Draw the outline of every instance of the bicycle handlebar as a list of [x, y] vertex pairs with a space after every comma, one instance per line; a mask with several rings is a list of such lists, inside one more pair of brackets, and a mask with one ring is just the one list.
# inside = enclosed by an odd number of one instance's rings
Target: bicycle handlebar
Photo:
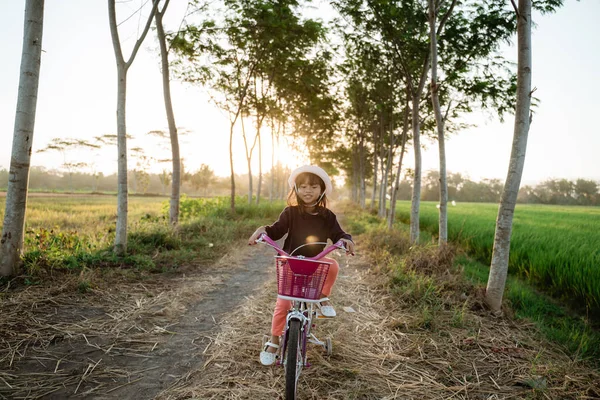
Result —
[[[342, 249], [347, 251], [346, 247], [343, 241], [339, 239], [339, 241], [330, 246], [326, 248], [319, 254], [313, 257], [306, 257], [302, 259], [309, 260], [318, 260], [324, 257], [328, 254], [337, 249]], [[278, 246], [276, 242], [275, 242], [264, 233], [262, 233], [256, 241], [257, 242], [264, 243], [269, 245], [275, 249], [280, 255], [289, 257], [293, 257]]]

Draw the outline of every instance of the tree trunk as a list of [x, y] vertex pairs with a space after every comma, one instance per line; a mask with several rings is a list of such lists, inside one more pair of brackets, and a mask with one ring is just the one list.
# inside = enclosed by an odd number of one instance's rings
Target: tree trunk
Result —
[[359, 153], [359, 170], [360, 192], [360, 207], [365, 210], [366, 204], [366, 194], [365, 171], [365, 164], [366, 164], [365, 160], [364, 137], [364, 131], [360, 130]]
[[[116, 232], [114, 250], [116, 254], [121, 255], [125, 254], [127, 247], [128, 200], [127, 157], [126, 126], [126, 80], [127, 72], [123, 65], [118, 68], [118, 90], [117, 113], [117, 140], [118, 162], [118, 180], [117, 203], [117, 217]], [[134, 182], [135, 180], [135, 170], [134, 172]]]
[[180, 182], [181, 176], [178, 134], [173, 111], [170, 88], [170, 76], [168, 54], [163, 24], [163, 17], [170, 0], [167, 0], [164, 5], [162, 11], [156, 13], [155, 19], [157, 30], [157, 35], [160, 47], [162, 72], [163, 94], [169, 129], [172, 153], [172, 181], [173, 181], [171, 193], [169, 214], [171, 225], [176, 225], [178, 222], [180, 198]]
[[249, 151], [247, 139], [245, 131], [245, 127], [243, 118], [240, 118], [240, 121], [242, 129], [242, 133], [243, 137], [247, 163], [248, 175], [248, 205], [252, 204], [253, 186], [252, 172], [251, 161], [251, 154], [252, 150]]
[[[393, 186], [392, 181], [394, 179], [393, 172], [394, 163], [393, 161], [395, 157], [396, 144], [394, 134], [395, 128], [394, 124], [394, 120], [393, 109], [391, 110], [390, 127], [390, 140], [391, 146], [388, 155], [389, 159], [386, 174], [386, 192], [389, 185], [391, 190]], [[384, 198], [384, 210], [385, 214], [384, 217], [387, 218], [387, 192]], [[390, 202], [391, 200], [391, 192], [390, 194]]]
[[387, 163], [385, 157], [386, 150], [385, 145], [385, 131], [383, 121], [383, 113], [382, 115], [381, 121], [380, 140], [380, 155], [379, 157], [381, 165], [381, 180], [378, 199], [379, 199], [378, 206], [378, 216], [383, 218], [383, 199], [385, 194], [386, 186], [386, 179], [385, 172]]
[[394, 223], [396, 210], [397, 194], [399, 187], [399, 182], [405, 149], [408, 133], [409, 111], [409, 100], [407, 97], [407, 103], [405, 108], [403, 126], [402, 143], [401, 148], [401, 152], [394, 185], [392, 192], [390, 204], [390, 213], [388, 219], [388, 229], [392, 229]]
[[44, 0], [27, 0], [24, 15], [24, 32], [20, 70], [18, 98], [13, 135], [12, 150], [2, 235], [0, 242], [0, 276], [10, 276], [16, 272], [23, 249], [29, 175], [35, 120], [41, 61], [44, 9]]
[[230, 122], [229, 146], [230, 170], [230, 179], [231, 189], [230, 193], [231, 197], [230, 202], [230, 209], [232, 214], [235, 213], [235, 178], [233, 158], [233, 134], [234, 130], [235, 120]]
[[275, 154], [275, 138], [274, 125], [275, 124], [271, 123], [271, 142], [272, 146], [271, 161], [271, 172], [270, 176], [269, 195], [269, 200], [270, 204], [273, 200], [274, 190], [274, 184], [275, 164], [275, 160], [274, 162]]
[[506, 282], [508, 267], [513, 216], [525, 161], [528, 135], [530, 124], [532, 57], [531, 52], [531, 0], [518, 0], [518, 19], [517, 26], [518, 48], [517, 97], [513, 142], [508, 172], [499, 207], [497, 219], [493, 250], [490, 270], [485, 297], [486, 302], [493, 312], [497, 313], [501, 311], [502, 300]]
[[410, 241], [413, 243], [417, 243], [419, 238], [420, 229], [419, 220], [420, 202], [421, 186], [421, 177], [422, 173], [421, 168], [422, 161], [421, 160], [420, 133], [419, 106], [420, 96], [420, 94], [413, 95], [412, 104], [412, 117], [413, 139], [414, 154], [415, 160], [414, 178], [411, 203], [410, 228]]
[[439, 87], [437, 77], [437, 65], [438, 57], [437, 50], [436, 17], [437, 13], [434, 0], [429, 0], [429, 15], [431, 54], [431, 89], [432, 103], [435, 116], [438, 137], [439, 153], [439, 190], [440, 194], [439, 205], [439, 232], [438, 243], [440, 247], [447, 243], [447, 184], [446, 161], [445, 151], [444, 122], [441, 111], [439, 97]]
[[352, 201], [357, 204], [359, 204], [359, 188], [360, 184], [359, 173], [359, 162], [358, 143], [355, 143], [352, 150], [352, 157], [353, 161], [352, 166]]
[[128, 193], [127, 182], [127, 150], [126, 107], [126, 81], [128, 68], [130, 67], [149, 29], [157, 8], [159, 0], [153, 0], [153, 6], [142, 33], [136, 42], [133, 49], [129, 60], [125, 62], [122, 52], [116, 19], [115, 0], [108, 0], [109, 16], [109, 24], [114, 52], [117, 66], [117, 140], [118, 162], [118, 182], [117, 205], [117, 220], [115, 236], [114, 250], [117, 255], [125, 255], [127, 248]]
[[377, 134], [375, 129], [373, 132], [373, 143], [374, 147], [373, 156], [374, 157], [373, 164], [373, 185], [372, 192], [371, 201], [369, 209], [374, 210], [377, 191], [378, 179], [378, 158], [377, 149], [378, 151], [377, 144]]
[[259, 170], [257, 186], [257, 194], [256, 205], [260, 204], [260, 199], [262, 187], [262, 147], [260, 131], [260, 127], [259, 127], [257, 132], [258, 140], [258, 149], [259, 167], [258, 165]]
[[384, 180], [382, 199], [382, 203], [380, 207], [380, 213], [382, 218], [387, 218], [387, 208], [386, 210], [387, 201], [388, 178], [391, 179], [391, 171], [393, 166], [394, 150], [395, 142], [394, 138], [393, 113], [392, 109], [390, 119], [390, 144], [388, 150], [387, 160], [385, 172], [383, 182]]

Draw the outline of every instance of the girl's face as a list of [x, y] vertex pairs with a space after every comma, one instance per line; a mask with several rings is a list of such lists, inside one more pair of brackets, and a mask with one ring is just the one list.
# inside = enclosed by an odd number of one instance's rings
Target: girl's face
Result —
[[318, 179], [315, 180], [306, 178], [297, 181], [297, 195], [304, 203], [309, 205], [317, 202], [322, 192], [322, 188]]

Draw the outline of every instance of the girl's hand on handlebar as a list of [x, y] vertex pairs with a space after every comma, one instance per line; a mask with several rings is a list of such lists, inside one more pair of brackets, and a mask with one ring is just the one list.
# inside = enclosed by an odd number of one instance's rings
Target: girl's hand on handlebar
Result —
[[260, 227], [252, 234], [248, 241], [248, 245], [254, 245], [256, 244], [256, 240], [264, 233], [266, 234], [266, 232], [263, 227]]
[[346, 250], [346, 254], [354, 255], [354, 244], [351, 240], [345, 239], [340, 239], [344, 244]]

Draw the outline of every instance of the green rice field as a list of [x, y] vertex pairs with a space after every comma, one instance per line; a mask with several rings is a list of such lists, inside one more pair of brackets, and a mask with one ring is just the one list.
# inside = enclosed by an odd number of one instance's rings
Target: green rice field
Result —
[[[518, 204], [515, 211], [511, 243], [509, 270], [527, 278], [552, 294], [582, 302], [592, 310], [600, 311], [600, 207], [595, 207]], [[448, 206], [448, 236], [450, 240], [459, 242], [472, 255], [480, 261], [489, 265], [491, 259], [498, 205], [485, 203], [460, 203]], [[438, 227], [438, 210], [435, 202], [422, 202], [420, 214], [421, 229], [437, 235]], [[410, 202], [399, 202], [397, 213], [402, 222], [408, 223], [410, 212]]]
[[[104, 228], [108, 229], [116, 223], [117, 203], [116, 196], [82, 195], [35, 194], [29, 196], [26, 217], [26, 229], [32, 230], [45, 229], [73, 230], [83, 234], [95, 235]], [[129, 221], [133, 223], [148, 214], [159, 215], [168, 198], [160, 197], [132, 197], [128, 198], [128, 209]], [[5, 198], [0, 196], [0, 227], [3, 223], [5, 208]]]

